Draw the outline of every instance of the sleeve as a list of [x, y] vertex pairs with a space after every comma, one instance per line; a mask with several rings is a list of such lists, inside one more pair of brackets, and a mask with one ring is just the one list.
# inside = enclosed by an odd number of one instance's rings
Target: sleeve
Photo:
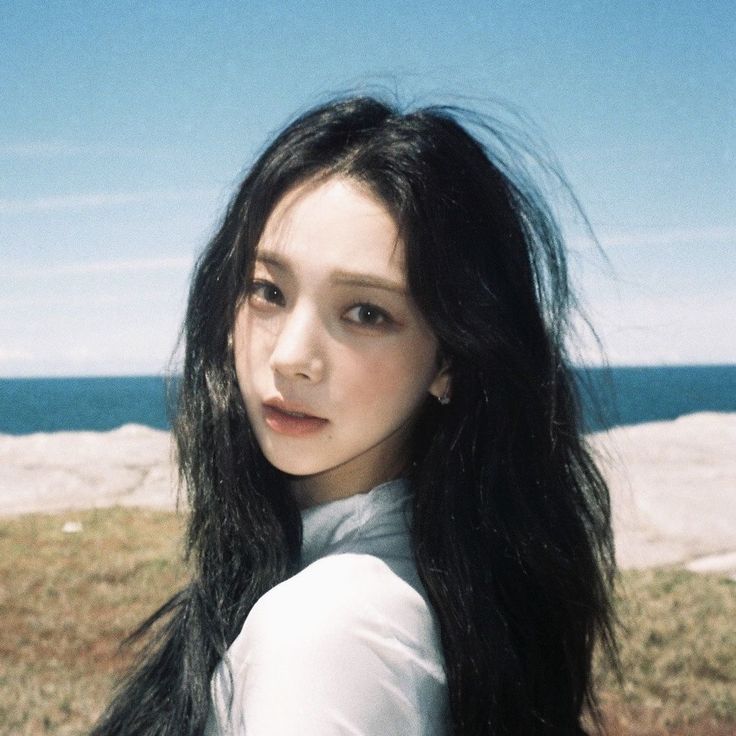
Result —
[[418, 736], [436, 732], [424, 722], [435, 719], [436, 705], [444, 696], [444, 674], [435, 654], [433, 625], [427, 604], [412, 588], [393, 576], [382, 561], [367, 556], [351, 555], [355, 560], [325, 558], [264, 596], [253, 609], [238, 640], [237, 663], [232, 670], [232, 707], [229, 714], [231, 733], [247, 736], [361, 736], [395, 734]]

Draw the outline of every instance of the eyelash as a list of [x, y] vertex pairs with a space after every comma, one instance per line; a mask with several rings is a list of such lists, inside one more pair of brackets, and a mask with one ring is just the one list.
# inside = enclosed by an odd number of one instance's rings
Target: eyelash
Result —
[[[352, 325], [372, 329], [382, 329], [393, 325], [394, 321], [386, 311], [370, 302], [357, 302], [349, 307], [344, 313], [343, 318]], [[285, 306], [285, 299], [280, 289], [273, 283], [263, 280], [255, 280], [250, 285], [247, 291], [247, 297], [251, 302], [255, 301], [256, 305], [274, 305], [280, 307]], [[367, 311], [372, 317], [373, 321], [362, 321], [358, 319], [350, 319], [346, 316], [355, 310], [362, 312], [364, 318]]]
[[346, 313], [347, 314], [355, 310], [364, 310], [375, 315], [378, 321], [370, 321], [366, 322], [357, 320], [347, 320], [362, 327], [373, 328], [382, 328], [390, 326], [393, 322], [390, 316], [383, 310], [375, 305], [368, 302], [362, 302], [354, 305], [349, 308]]
[[[247, 292], [247, 296], [249, 300], [256, 300], [268, 304], [275, 304], [278, 306], [284, 306], [285, 302], [283, 295], [278, 287], [269, 281], [259, 280], [254, 280], [249, 286]], [[271, 290], [271, 298], [266, 298], [262, 292]]]

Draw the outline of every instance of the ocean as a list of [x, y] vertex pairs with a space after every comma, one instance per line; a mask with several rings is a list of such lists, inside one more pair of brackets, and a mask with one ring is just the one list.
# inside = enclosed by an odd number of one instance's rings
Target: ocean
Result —
[[[170, 427], [166, 401], [167, 387], [165, 379], [159, 376], [136, 376], [132, 377], [0, 379], [0, 433], [20, 435], [38, 432], [81, 430], [105, 431], [130, 423], [136, 423], [162, 429]], [[736, 412], [736, 365], [715, 366], [622, 367], [577, 369], [577, 377], [582, 390], [584, 422], [587, 431], [595, 431], [615, 426], [670, 419], [686, 414], [703, 411]]]

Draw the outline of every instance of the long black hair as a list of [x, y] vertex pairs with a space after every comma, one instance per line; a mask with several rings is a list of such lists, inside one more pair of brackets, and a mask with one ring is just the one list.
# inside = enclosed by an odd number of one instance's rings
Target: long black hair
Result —
[[249, 426], [235, 376], [231, 338], [235, 311], [246, 287], [257, 244], [271, 210], [288, 191], [309, 180], [340, 175], [368, 188], [393, 214], [406, 249], [407, 278], [411, 294], [436, 335], [451, 376], [453, 402], [445, 408], [428, 398], [420, 419], [409, 474], [414, 493], [412, 539], [416, 563], [440, 627], [454, 734], [582, 734], [581, 714], [595, 709], [591, 659], [598, 643], [614, 651], [611, 597], [614, 563], [608, 492], [581, 435], [579, 409], [564, 344], [571, 302], [561, 233], [542, 196], [524, 174], [523, 151], [515, 159], [503, 131], [448, 107], [431, 107], [405, 113], [371, 97], [336, 100], [305, 113], [280, 133], [250, 169], [194, 273], [185, 325], [185, 360], [174, 429], [181, 474], [191, 506], [186, 546], [192, 566], [191, 582], [142, 625], [155, 631], [139, 662], [96, 727], [94, 734], [201, 734], [207, 718], [210, 676], [260, 596], [298, 570], [301, 540], [300, 515], [283, 476], [265, 460]]

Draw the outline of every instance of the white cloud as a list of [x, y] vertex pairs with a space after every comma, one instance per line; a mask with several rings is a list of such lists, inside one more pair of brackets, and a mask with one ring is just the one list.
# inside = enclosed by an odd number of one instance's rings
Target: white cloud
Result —
[[82, 261], [67, 263], [48, 264], [44, 263], [31, 266], [7, 267], [3, 276], [13, 278], [34, 278], [38, 276], [94, 275], [109, 274], [167, 272], [182, 273], [186, 274], [191, 270], [194, 260], [192, 256], [182, 256], [178, 257], [159, 257]]
[[[86, 147], [67, 142], [56, 140], [49, 140], [47, 141], [25, 141], [0, 144], [0, 157], [39, 158], [61, 156], [76, 155], [84, 151]], [[101, 149], [103, 147], [99, 146], [95, 148]]]
[[630, 246], [639, 247], [678, 244], [706, 244], [736, 241], [736, 227], [732, 226], [722, 227], [688, 228], [659, 228], [601, 232], [599, 238], [603, 246]]
[[113, 144], [104, 142], [91, 142], [77, 143], [61, 139], [50, 139], [46, 140], [35, 140], [4, 142], [0, 142], [0, 158], [48, 158], [89, 155], [93, 156], [132, 155], [138, 157], [152, 153], [165, 152], [167, 147], [156, 147], [146, 146], [145, 151], [136, 145]]
[[[639, 247], [643, 248], [661, 246], [690, 245], [714, 245], [732, 242], [736, 245], [736, 226], [719, 226], [715, 227], [687, 228], [668, 228], [664, 227], [623, 230], [610, 230], [599, 228], [595, 230], [595, 235], [602, 248], [631, 247]], [[594, 241], [589, 235], [573, 228], [566, 238], [566, 242], [568, 246], [578, 251], [587, 251]]]
[[147, 258], [112, 260], [104, 260], [63, 264], [43, 268], [43, 273], [64, 275], [91, 274], [131, 272], [172, 271], [188, 271], [193, 265], [193, 257], [161, 257], [157, 258]]
[[5, 363], [16, 363], [21, 362], [23, 363], [32, 361], [34, 357], [29, 351], [21, 349], [6, 348], [0, 347], [0, 364]]
[[99, 208], [146, 204], [160, 202], [173, 202], [196, 199], [211, 199], [218, 196], [220, 192], [208, 189], [186, 189], [182, 190], [157, 190], [133, 192], [99, 192], [56, 195], [32, 198], [0, 198], [0, 215], [20, 215], [60, 211], [74, 211]]
[[[651, 297], [628, 293], [602, 300], [587, 311], [603, 344], [603, 354], [612, 365], [668, 364], [733, 364], [736, 360], [736, 342], [727, 336], [736, 334], [736, 298], [731, 295], [688, 295]], [[578, 342], [574, 346], [585, 362], [593, 364], [600, 362], [601, 355], [589, 334], [580, 329]]]

